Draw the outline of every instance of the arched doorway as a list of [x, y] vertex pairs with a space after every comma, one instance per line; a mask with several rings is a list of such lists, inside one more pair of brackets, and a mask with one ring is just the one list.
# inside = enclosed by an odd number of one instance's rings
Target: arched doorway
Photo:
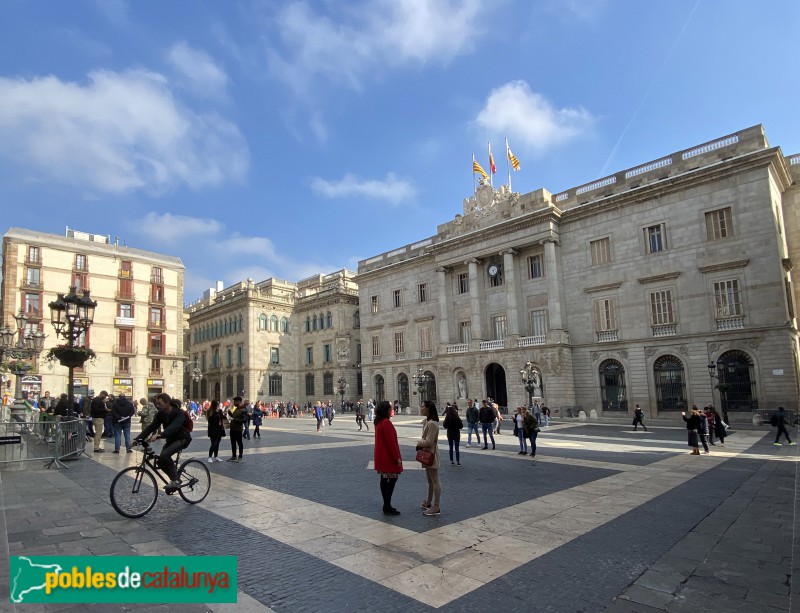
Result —
[[723, 413], [730, 411], [750, 411], [758, 408], [758, 403], [755, 398], [756, 394], [754, 371], [752, 359], [746, 352], [735, 350], [724, 352], [717, 361], [718, 389], [720, 394]]
[[220, 383], [221, 382], [217, 381], [214, 384], [214, 394], [213, 398], [219, 400], [221, 399], [221, 388]]
[[400, 405], [404, 408], [410, 406], [409, 384], [408, 377], [405, 373], [398, 374], [397, 382], [397, 386]]
[[613, 359], [609, 359], [602, 362], [599, 368], [602, 408], [603, 411], [628, 411], [626, 392], [625, 379], [625, 370], [623, 365], [619, 362]]
[[376, 403], [385, 400], [385, 384], [384, 379], [382, 375], [376, 375], [374, 379], [375, 395], [375, 399]]
[[485, 374], [485, 378], [487, 397], [490, 398], [500, 406], [506, 408], [508, 404], [507, 388], [505, 371], [503, 367], [496, 363], [491, 363], [486, 367]]
[[684, 366], [680, 359], [671, 355], [665, 355], [658, 358], [653, 366], [657, 404], [657, 411], [672, 411], [685, 410], [687, 403]]

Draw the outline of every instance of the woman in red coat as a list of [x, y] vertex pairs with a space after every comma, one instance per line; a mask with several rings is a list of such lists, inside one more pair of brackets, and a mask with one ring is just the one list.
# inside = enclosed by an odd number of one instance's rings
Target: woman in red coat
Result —
[[385, 515], [395, 516], [401, 513], [391, 505], [391, 499], [396, 482], [403, 469], [401, 456], [396, 431], [390, 420], [391, 404], [387, 401], [381, 401], [375, 409], [376, 416], [374, 423], [375, 440], [374, 461], [374, 467], [380, 476], [380, 488], [383, 499], [383, 511]]

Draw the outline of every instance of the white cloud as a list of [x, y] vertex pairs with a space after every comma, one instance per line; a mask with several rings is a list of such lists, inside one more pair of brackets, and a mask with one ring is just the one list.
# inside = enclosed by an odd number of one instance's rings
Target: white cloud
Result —
[[0, 78], [0, 153], [19, 165], [35, 179], [74, 185], [103, 193], [121, 193], [140, 190], [153, 194], [163, 193], [182, 185], [198, 189], [244, 179], [249, 165], [249, 154], [246, 142], [236, 126], [215, 113], [197, 113], [186, 107], [175, 98], [166, 79], [161, 74], [140, 70], [130, 70], [125, 72], [97, 71], [90, 73], [86, 84], [62, 81], [54, 76], [25, 79]]
[[182, 215], [174, 215], [170, 213], [159, 214], [154, 212], [150, 212], [142, 218], [134, 222], [133, 228], [138, 234], [146, 235], [159, 241], [169, 242], [182, 241], [193, 241], [201, 237], [217, 234], [223, 229], [223, 225], [216, 220], [190, 217]]
[[508, 137], [514, 144], [520, 143], [537, 152], [543, 152], [577, 137], [586, 131], [596, 119], [583, 108], [556, 108], [541, 94], [532, 91], [526, 81], [512, 81], [492, 90], [475, 121], [480, 126], [491, 133]]
[[398, 179], [393, 173], [388, 173], [385, 181], [375, 180], [369, 180], [359, 181], [355, 175], [347, 173], [340, 181], [330, 181], [317, 177], [312, 180], [311, 187], [315, 193], [330, 198], [362, 197], [379, 200], [385, 200], [395, 204], [415, 199], [416, 191], [410, 181]]
[[208, 97], [224, 97], [228, 79], [227, 74], [214, 61], [207, 53], [193, 48], [185, 42], [180, 42], [172, 46], [167, 53], [167, 60], [175, 70], [179, 72], [185, 81], [188, 88], [197, 95]]
[[364, 75], [374, 69], [432, 61], [446, 64], [456, 56], [471, 50], [473, 42], [478, 35], [480, 3], [476, 0], [368, 0], [357, 6], [336, 3], [336, 21], [312, 9], [307, 2], [293, 2], [278, 12], [275, 21], [282, 43], [282, 50], [272, 47], [267, 50], [269, 65], [273, 73], [299, 91], [305, 90], [312, 78], [321, 76], [335, 83], [344, 83], [359, 90]]

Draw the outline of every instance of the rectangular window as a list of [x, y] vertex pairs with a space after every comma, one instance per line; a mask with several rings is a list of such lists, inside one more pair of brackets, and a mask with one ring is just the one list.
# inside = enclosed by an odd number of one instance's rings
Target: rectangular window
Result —
[[159, 333], [154, 334], [149, 334], [148, 337], [149, 342], [148, 344], [150, 353], [158, 355], [163, 355], [165, 351], [164, 342], [164, 336]]
[[119, 279], [119, 287], [117, 295], [117, 299], [134, 299], [133, 286], [133, 281], [129, 279]]
[[360, 342], [356, 346], [356, 362], [359, 366], [362, 361], [362, 347]]
[[371, 307], [371, 313], [375, 314], [379, 312], [379, 298], [377, 295], [373, 295], [370, 299]]
[[418, 293], [418, 302], [422, 303], [427, 301], [427, 283], [421, 283], [417, 285]]
[[88, 273], [82, 273], [76, 272], [72, 274], [72, 282], [71, 286], [76, 288], [76, 292], [80, 293], [84, 290], [89, 289], [88, 280]]
[[324, 363], [328, 363], [332, 361], [332, 348], [331, 344], [324, 344], [323, 347], [323, 353]]
[[399, 308], [403, 306], [402, 289], [394, 289], [393, 292], [393, 300], [394, 308]]
[[501, 340], [505, 338], [507, 333], [507, 317], [503, 315], [492, 317], [492, 325], [494, 336], [494, 340]]
[[432, 331], [430, 326], [424, 326], [419, 328], [419, 343], [421, 352], [432, 352]]
[[162, 308], [158, 307], [151, 307], [149, 311], [149, 325], [152, 327], [163, 327], [163, 312]]
[[282, 379], [280, 375], [274, 375], [269, 377], [269, 394], [272, 396], [278, 396], [282, 395]]
[[664, 224], [659, 224], [644, 228], [645, 251], [649, 254], [663, 252], [666, 248], [666, 233]]
[[87, 256], [83, 254], [75, 254], [75, 260], [74, 269], [77, 271], [84, 271], [82, 272], [88, 271], [88, 267]]
[[601, 332], [618, 330], [616, 318], [616, 310], [615, 299], [603, 299], [595, 301], [595, 309], [596, 331]]
[[158, 267], [151, 267], [151, 283], [159, 284], [163, 284], [163, 273], [162, 268]]
[[233, 359], [232, 348], [227, 348], [226, 351], [226, 366], [231, 367], [233, 363]]
[[120, 303], [118, 306], [118, 316], [126, 318], [134, 318], [134, 307], [132, 304]]
[[40, 287], [40, 268], [26, 268], [25, 275], [26, 285], [30, 287]]
[[26, 263], [33, 264], [41, 264], [40, 255], [40, 247], [30, 246], [27, 248]]
[[380, 340], [380, 336], [372, 336], [372, 357], [381, 357]]
[[545, 336], [548, 330], [547, 311], [543, 309], [530, 312], [529, 323], [529, 332], [531, 336]]
[[739, 289], [737, 280], [727, 280], [714, 283], [714, 298], [715, 302], [716, 318], [723, 318], [741, 316], [742, 312]]
[[333, 377], [332, 373], [325, 373], [323, 376], [323, 394], [329, 395], [333, 395]]
[[119, 330], [118, 334], [119, 344], [119, 351], [122, 353], [133, 353], [133, 330]]
[[151, 285], [151, 301], [154, 303], [164, 303], [164, 290], [163, 286], [157, 285]]
[[652, 325], [662, 325], [675, 323], [672, 299], [671, 290], [661, 290], [650, 293], [651, 317]]
[[540, 253], [536, 255], [530, 256], [528, 258], [528, 267], [529, 279], [534, 279], [543, 277], [543, 257]]
[[404, 337], [403, 332], [395, 332], [394, 334], [395, 350], [395, 354], [404, 354]]
[[471, 321], [460, 321], [459, 324], [459, 341], [463, 344], [467, 344], [471, 342]]
[[312, 373], [308, 373], [305, 380], [306, 386], [306, 396], [314, 396], [314, 377]]
[[717, 240], [727, 238], [733, 235], [731, 212], [731, 207], [709, 212], [705, 214], [706, 227], [707, 233], [707, 240]]
[[152, 359], [150, 365], [150, 373], [154, 375], [159, 375], [162, 373], [161, 368], [161, 359]]
[[313, 347], [306, 347], [306, 364], [309, 365], [313, 364]]
[[117, 372], [120, 373], [125, 374], [130, 372], [129, 359], [128, 357], [119, 356], [118, 361]]
[[591, 256], [592, 265], [600, 265], [609, 263], [611, 261], [610, 240], [608, 237], [590, 242]]
[[241, 346], [237, 346], [237, 365], [242, 365], [244, 361], [243, 358], [243, 347]]
[[26, 315], [34, 317], [41, 317], [41, 298], [39, 293], [24, 293], [24, 303], [23, 307]]
[[132, 261], [121, 261], [120, 265], [119, 276], [123, 278], [132, 278]]
[[458, 294], [464, 294], [469, 292], [469, 277], [468, 273], [460, 273], [458, 276]]
[[270, 362], [271, 364], [276, 365], [280, 364], [279, 349], [278, 347], [272, 347], [270, 350]]

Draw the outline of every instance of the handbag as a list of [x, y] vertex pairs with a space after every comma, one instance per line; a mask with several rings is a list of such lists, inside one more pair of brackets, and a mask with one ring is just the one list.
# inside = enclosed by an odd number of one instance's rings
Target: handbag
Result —
[[429, 467], [433, 464], [434, 458], [434, 454], [430, 451], [423, 449], [419, 449], [416, 453], [416, 461], [420, 462], [424, 467]]

